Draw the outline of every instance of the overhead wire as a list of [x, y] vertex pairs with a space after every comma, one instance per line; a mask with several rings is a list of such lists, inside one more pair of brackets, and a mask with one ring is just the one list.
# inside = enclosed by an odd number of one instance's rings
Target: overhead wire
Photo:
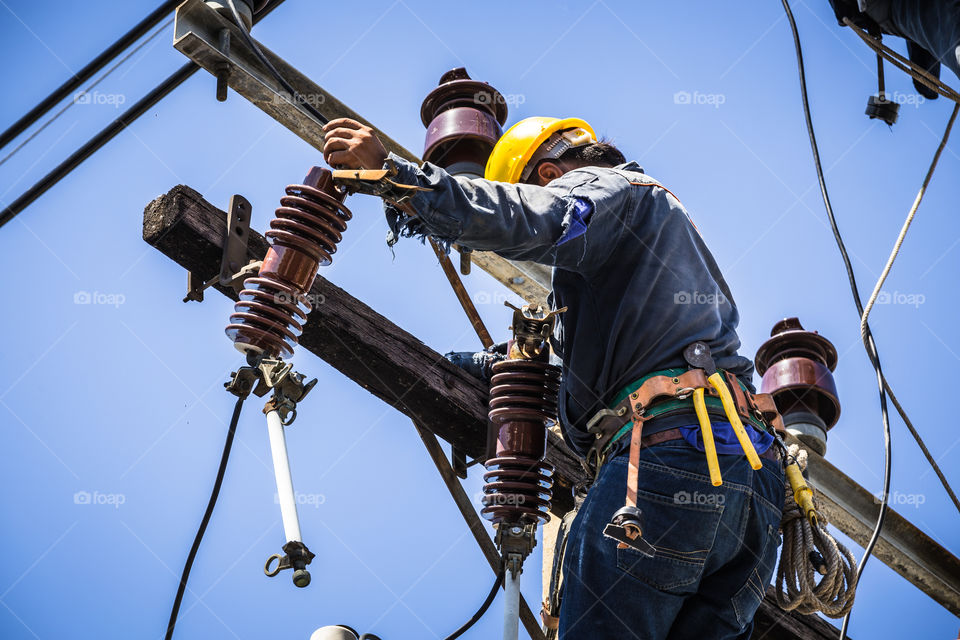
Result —
[[445, 638], [445, 640], [454, 640], [458, 638], [468, 631], [477, 621], [479, 621], [489, 608], [503, 584], [506, 569], [502, 567], [498, 573], [494, 584], [481, 606], [468, 621], [453, 633]]
[[862, 314], [861, 321], [861, 335], [865, 342], [868, 329], [868, 318], [871, 311], [880, 294], [881, 288], [889, 274], [896, 259], [931, 179], [940, 157], [948, 139], [960, 106], [959, 102], [953, 110], [939, 145], [919, 191], [903, 225], [881, 274], [876, 283], [869, 299]]
[[[782, 0], [786, 12], [791, 25], [798, 62], [798, 72], [807, 128], [821, 192], [832, 231], [843, 260], [852, 295], [859, 317], [863, 317], [865, 309], [862, 303], [854, 272], [833, 212], [826, 186], [809, 108], [801, 46], [792, 12], [787, 1]], [[882, 371], [876, 346], [867, 324], [866, 331], [862, 333], [869, 358], [881, 382], [883, 391], [895, 408], [957, 510], [960, 514], [960, 500], [934, 457], [898, 399]], [[885, 409], [884, 397], [881, 393], [881, 407]]]
[[0, 212], [0, 228], [7, 223], [55, 185], [86, 159], [105, 145], [134, 121], [155, 105], [164, 97], [201, 68], [192, 61], [186, 63], [128, 109], [96, 134]]
[[33, 124], [42, 116], [92, 77], [118, 55], [160, 22], [165, 15], [172, 11], [183, 0], [167, 0], [99, 54], [79, 71], [35, 106], [31, 110], [0, 134], [0, 148], [5, 146]]
[[165, 635], [165, 640], [172, 640], [175, 627], [192, 566], [217, 502], [224, 477], [243, 404], [245, 397], [239, 397], [235, 405], [224, 444], [221, 457], [212, 491], [190, 550], [187, 557], [180, 579], [177, 592], [174, 600]]
[[251, 36], [246, 28], [239, 12], [236, 7], [234, 0], [226, 0], [243, 38], [259, 60], [269, 71], [284, 90], [290, 94], [293, 104], [299, 104], [322, 124], [327, 124], [329, 120], [307, 100], [306, 100], [293, 88], [262, 51], [257, 43]]
[[[862, 337], [869, 359], [875, 371], [878, 381], [884, 438], [884, 465], [883, 490], [880, 501], [878, 518], [857, 568], [857, 583], [860, 578], [867, 562], [880, 536], [887, 511], [890, 485], [892, 448], [890, 426], [886, 400], [889, 397], [959, 511], [960, 504], [949, 483], [897, 399], [883, 373], [877, 348], [868, 324], [864, 321]], [[803, 107], [806, 125], [822, 197], [834, 237], [843, 260], [852, 295], [859, 314], [863, 318], [864, 310], [850, 259], [837, 224], [827, 190], [812, 122], [806, 85], [802, 49], [794, 16], [787, 0], [781, 0], [790, 25], [795, 47]], [[845, 639], [851, 612], [846, 612], [841, 628], [840, 640]]]
[[[86, 159], [105, 145], [128, 126], [201, 68], [191, 61], [179, 68], [117, 118], [102, 129], [67, 158], [11, 203], [0, 211], [0, 228], [7, 223], [70, 173]], [[254, 16], [255, 23], [273, 11], [284, 0], [274, 0]]]
[[[862, 306], [851, 262], [835, 219], [826, 186], [809, 108], [801, 44], [795, 20], [788, 0], [781, 0], [789, 22], [794, 41], [803, 106], [809, 140], [814, 158], [820, 188], [832, 230], [844, 263], [848, 279], [858, 310], [862, 316]], [[874, 341], [868, 330], [868, 354], [878, 379], [884, 439], [884, 463], [883, 486], [879, 507], [879, 514], [872, 533], [857, 568], [855, 588], [880, 535], [887, 511], [891, 473], [891, 433], [882, 370]], [[844, 617], [840, 635], [840, 640], [845, 638], [850, 616], [849, 610]]]
[[960, 93], [954, 90], [921, 66], [911, 61], [885, 45], [878, 39], [858, 27], [849, 18], [843, 17], [843, 23], [850, 28], [869, 46], [880, 56], [909, 75], [918, 82], [944, 97], [960, 104]]
[[84, 89], [52, 116], [0, 160], [0, 166], [5, 163], [34, 139], [69, 109], [80, 101], [81, 96], [86, 95], [103, 81], [147, 44], [158, 36], [168, 26], [172, 23], [173, 19], [171, 18], [160, 26], [154, 33], [144, 40], [111, 67], [95, 81]]

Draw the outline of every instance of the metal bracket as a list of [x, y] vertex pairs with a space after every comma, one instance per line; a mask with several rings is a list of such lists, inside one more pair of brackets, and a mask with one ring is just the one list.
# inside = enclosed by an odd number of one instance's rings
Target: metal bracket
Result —
[[188, 292], [182, 302], [194, 301], [203, 302], [205, 290], [215, 284], [232, 287], [238, 296], [243, 287], [243, 282], [246, 278], [257, 274], [262, 261], [253, 261], [247, 262], [249, 231], [252, 209], [252, 205], [241, 195], [235, 194], [231, 197], [227, 213], [227, 223], [222, 255], [220, 273], [212, 279], [204, 281], [192, 272], [188, 272]]
[[292, 423], [296, 416], [296, 404], [304, 398], [317, 383], [317, 378], [305, 383], [305, 376], [292, 370], [292, 363], [287, 363], [280, 359], [264, 359], [252, 366], [242, 367], [231, 374], [231, 379], [224, 384], [227, 391], [239, 397], [247, 398], [251, 392], [258, 397], [263, 397], [273, 389], [273, 398], [269, 401], [264, 411], [275, 410], [279, 413], [286, 426]]
[[[294, 569], [293, 580], [294, 585], [300, 588], [310, 585], [311, 577], [306, 567], [315, 558], [315, 554], [310, 551], [302, 541], [289, 541], [282, 548], [284, 555], [274, 554], [268, 558], [264, 566], [264, 573], [269, 577], [274, 577], [281, 571], [287, 569]], [[271, 567], [274, 561], [278, 561], [275, 567]]]
[[512, 554], [518, 555], [523, 560], [531, 553], [536, 546], [536, 523], [518, 525], [505, 523], [501, 523], [497, 527], [495, 542], [501, 552], [501, 556], [506, 559]]
[[628, 505], [618, 510], [614, 515], [611, 521], [604, 528], [603, 535], [618, 542], [618, 549], [632, 548], [647, 557], [655, 557], [656, 548], [642, 537], [642, 514], [639, 508]]

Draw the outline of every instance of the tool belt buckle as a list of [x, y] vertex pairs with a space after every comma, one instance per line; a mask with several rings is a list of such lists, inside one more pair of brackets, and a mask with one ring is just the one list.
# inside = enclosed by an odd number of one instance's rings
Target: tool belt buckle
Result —
[[642, 536], [642, 512], [636, 506], [625, 506], [618, 510], [603, 530], [603, 535], [618, 542], [618, 549], [632, 548], [647, 557], [655, 557], [655, 547], [645, 540]]

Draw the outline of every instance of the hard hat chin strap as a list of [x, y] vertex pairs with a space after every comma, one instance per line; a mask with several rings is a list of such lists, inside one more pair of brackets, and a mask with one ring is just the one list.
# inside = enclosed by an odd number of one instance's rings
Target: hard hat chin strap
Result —
[[543, 159], [557, 159], [570, 149], [594, 143], [596, 140], [590, 132], [582, 128], [575, 128], [553, 133], [536, 151], [525, 166], [521, 174], [521, 182], [525, 182], [529, 178], [537, 164]]

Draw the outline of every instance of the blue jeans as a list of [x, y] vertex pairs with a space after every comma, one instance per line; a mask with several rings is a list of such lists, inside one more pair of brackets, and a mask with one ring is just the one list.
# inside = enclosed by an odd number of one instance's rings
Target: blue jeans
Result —
[[778, 532], [784, 495], [784, 475], [780, 463], [762, 458], [763, 468], [754, 472], [743, 455], [719, 455], [724, 484], [714, 488], [709, 481], [705, 456], [682, 439], [641, 448], [637, 504], [644, 513], [644, 537], [657, 548], [653, 559], [631, 549], [617, 550], [617, 543], [601, 533], [615, 511], [624, 505], [628, 459], [626, 452], [606, 462], [571, 527], [564, 561], [563, 594], [559, 627], [559, 640], [604, 639], [672, 640], [749, 638], [754, 617], [774, 572], [780, 537]]

